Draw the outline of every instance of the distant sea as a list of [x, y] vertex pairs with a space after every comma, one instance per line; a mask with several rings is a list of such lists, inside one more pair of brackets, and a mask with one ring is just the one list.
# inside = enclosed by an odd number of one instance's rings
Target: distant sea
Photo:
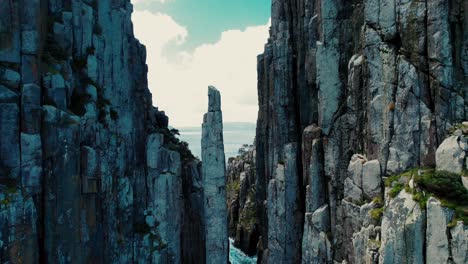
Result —
[[[226, 161], [231, 157], [237, 156], [239, 148], [241, 148], [243, 144], [253, 144], [255, 136], [256, 124], [252, 123], [241, 123], [227, 122], [223, 124], [223, 134], [225, 153], [226, 157]], [[195, 156], [201, 158], [201, 124], [200, 127], [185, 127], [177, 128], [180, 132], [179, 139], [188, 143], [190, 149]]]

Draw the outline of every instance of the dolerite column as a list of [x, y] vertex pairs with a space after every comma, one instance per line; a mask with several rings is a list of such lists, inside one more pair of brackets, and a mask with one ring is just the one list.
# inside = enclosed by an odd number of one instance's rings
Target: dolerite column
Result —
[[215, 87], [209, 86], [208, 92], [209, 100], [208, 112], [204, 115], [204, 119], [202, 127], [202, 178], [204, 190], [204, 205], [206, 224], [206, 263], [220, 264], [228, 262], [228, 243], [227, 220], [226, 191], [225, 160], [223, 138], [223, 130], [221, 106], [221, 97], [219, 92]]

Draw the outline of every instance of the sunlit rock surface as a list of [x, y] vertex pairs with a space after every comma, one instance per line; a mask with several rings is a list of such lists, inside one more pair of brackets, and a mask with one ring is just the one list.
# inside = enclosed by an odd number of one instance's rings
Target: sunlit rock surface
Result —
[[[256, 176], [257, 222], [261, 231], [259, 260], [263, 263], [443, 263], [450, 261], [463, 263], [467, 261], [458, 249], [462, 243], [458, 241], [455, 252], [449, 242], [442, 245], [434, 242], [440, 237], [435, 231], [439, 229], [447, 240], [447, 234], [455, 233], [460, 240], [467, 224], [457, 220], [464, 208], [463, 199], [448, 204], [442, 201], [441, 210], [446, 211], [448, 206], [456, 207], [459, 216], [442, 221], [429, 215], [435, 210], [431, 201], [426, 208], [424, 193], [430, 193], [426, 186], [418, 186], [415, 178], [424, 176], [413, 173], [411, 177], [403, 176], [385, 186], [386, 178], [417, 168], [435, 168], [455, 172], [463, 178], [453, 183], [459, 188], [466, 179], [466, 142], [462, 139], [463, 128], [459, 126], [468, 119], [468, 64], [467, 3], [460, 0], [409, 0], [297, 1], [273, 0], [272, 5], [272, 25], [264, 53], [258, 57], [258, 78], [259, 110], [256, 140]], [[329, 213], [327, 217], [319, 217], [327, 207]], [[291, 236], [301, 239], [302, 243], [289, 240]], [[444, 259], [431, 258], [435, 254]], [[291, 146], [298, 147], [291, 152]], [[291, 204], [288, 197], [294, 198]]]

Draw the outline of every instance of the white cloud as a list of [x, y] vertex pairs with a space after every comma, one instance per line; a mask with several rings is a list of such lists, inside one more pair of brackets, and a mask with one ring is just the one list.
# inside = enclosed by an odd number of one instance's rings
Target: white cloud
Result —
[[230, 30], [223, 32], [219, 41], [213, 44], [203, 44], [191, 52], [181, 51], [170, 56], [163, 50], [170, 46], [177, 46], [185, 42], [188, 34], [187, 29], [176, 23], [170, 16], [163, 14], [154, 14], [147, 11], [136, 11], [133, 15], [135, 34], [147, 48], [147, 63], [149, 67], [148, 79], [150, 88], [153, 94], [153, 102], [162, 110], [166, 111], [173, 126], [196, 126], [200, 125], [207, 108], [207, 85], [215, 85], [222, 92], [222, 104], [224, 121], [255, 122], [258, 110], [257, 101], [257, 55], [261, 53], [268, 36], [269, 23], [265, 25], [249, 27], [244, 30]]

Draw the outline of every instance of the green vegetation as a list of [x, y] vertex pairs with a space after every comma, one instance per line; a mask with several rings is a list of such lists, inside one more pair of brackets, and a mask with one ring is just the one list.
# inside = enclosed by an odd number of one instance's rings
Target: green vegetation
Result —
[[376, 196], [378, 197], [374, 197], [372, 201], [375, 204], [380, 207], [382, 207], [384, 205], [383, 200], [381, 196]]
[[449, 227], [451, 227], [455, 226], [458, 221], [462, 221], [466, 224], [468, 224], [468, 206], [466, 203], [462, 204], [457, 203], [449, 200], [441, 199], [441, 202], [443, 206], [450, 209], [454, 211], [455, 214], [453, 219], [451, 223], [449, 223]]
[[[413, 175], [417, 175], [420, 168], [415, 168], [408, 171], [404, 172], [400, 174], [395, 175], [388, 177], [385, 181], [385, 186], [387, 187], [391, 187], [393, 182], [398, 181], [402, 178], [406, 176], [409, 180]], [[423, 168], [422, 170], [424, 170]]]
[[380, 240], [370, 239], [369, 239], [367, 243], [368, 247], [371, 248], [380, 248], [381, 244], [381, 241]]
[[169, 150], [175, 151], [179, 153], [180, 155], [182, 160], [186, 160], [187, 161], [194, 158], [194, 157], [188, 147], [188, 143], [184, 141], [180, 141], [180, 140], [177, 142], [169, 141], [166, 146]]
[[171, 134], [176, 135], [180, 135], [180, 131], [177, 129], [171, 128], [173, 129], [170, 129]]
[[239, 219], [239, 223], [245, 228], [249, 228], [253, 227], [256, 223], [256, 210], [254, 200], [255, 202], [255, 189], [252, 188], [249, 192], [247, 200], [249, 200], [253, 203], [247, 203], [242, 211]]
[[10, 202], [8, 197], [4, 198], [6, 199], [0, 200], [0, 205], [2, 205], [7, 206]]
[[230, 194], [237, 194], [239, 192], [240, 188], [240, 179], [238, 178], [232, 181], [229, 181], [227, 184], [227, 192]]
[[361, 206], [369, 202], [370, 201], [365, 200], [367, 199], [353, 200], [351, 197], [348, 201], [358, 206]]
[[468, 169], [465, 169], [465, 167], [462, 171], [461, 175], [466, 178], [468, 178]]
[[468, 135], [468, 133], [465, 132], [468, 131], [468, 126], [464, 125], [461, 123], [459, 124], [458, 124], [449, 129], [448, 131], [450, 135], [453, 135], [455, 131], [459, 129], [462, 130], [462, 131], [464, 135]]
[[427, 170], [421, 175], [415, 177], [415, 183], [421, 188], [433, 194], [438, 198], [445, 199], [451, 202], [462, 205], [468, 205], [468, 192], [463, 185], [461, 178], [459, 174], [452, 173], [444, 171]]
[[3, 179], [0, 183], [1, 184], [5, 186], [5, 188], [3, 192], [4, 195], [4, 199], [0, 200], [0, 205], [7, 205], [11, 202], [12, 198], [10, 196], [15, 194], [19, 191], [18, 190], [16, 186], [16, 181], [11, 179]]
[[195, 159], [188, 146], [188, 143], [184, 141], [179, 140], [176, 136], [179, 131], [176, 129], [170, 129], [166, 127], [164, 128], [158, 128], [157, 127], [156, 132], [163, 135], [164, 137], [164, 146], [170, 150], [178, 152], [180, 154], [182, 161], [189, 161]]
[[433, 196], [439, 199], [444, 207], [451, 209], [455, 212], [455, 216], [453, 220], [454, 223], [461, 220], [468, 224], [468, 192], [463, 185], [459, 174], [444, 171], [428, 170], [423, 174], [415, 178], [415, 183], [428, 193], [425, 195], [421, 195], [421, 201], [427, 200], [429, 196]]
[[409, 190], [409, 186], [407, 183], [413, 176], [418, 175], [418, 173], [420, 169], [419, 168], [415, 168], [397, 175], [393, 175], [389, 177], [385, 180], [385, 186], [387, 187], [391, 187], [391, 189], [389, 192], [390, 198], [395, 198], [404, 188], [407, 192], [411, 192]]
[[383, 214], [385, 210], [383, 199], [381, 196], [378, 196], [373, 198], [372, 203], [377, 207], [373, 209], [369, 212], [369, 213], [372, 219], [378, 222], [380, 222], [382, 218]]
[[371, 218], [375, 220], [376, 221], [380, 222], [382, 218], [383, 214], [383, 213], [385, 209], [384, 207], [380, 207], [378, 208], [372, 209], [370, 212], [370, 214]]
[[404, 186], [404, 185], [400, 183], [396, 183], [391, 189], [389, 192], [390, 197], [394, 198], [403, 190]]
[[427, 192], [418, 192], [415, 190], [413, 191], [412, 192], [413, 196], [413, 200], [419, 203], [421, 209], [426, 209], [427, 201], [428, 200], [430, 196], [425, 193]]
[[[389, 193], [390, 197], [395, 197], [404, 187], [405, 190], [413, 195], [413, 200], [419, 203], [421, 209], [425, 209], [428, 200], [431, 196], [439, 199], [444, 207], [451, 209], [455, 212], [455, 216], [451, 224], [451, 225], [455, 225], [457, 221], [463, 221], [468, 224], [468, 192], [463, 185], [461, 178], [462, 175], [444, 171], [438, 171], [434, 169], [429, 169], [413, 169], [399, 175], [395, 175], [390, 177], [385, 181], [385, 185], [392, 188]], [[403, 176], [408, 177], [414, 177], [415, 188], [411, 189], [408, 184], [401, 183], [400, 180]]]

